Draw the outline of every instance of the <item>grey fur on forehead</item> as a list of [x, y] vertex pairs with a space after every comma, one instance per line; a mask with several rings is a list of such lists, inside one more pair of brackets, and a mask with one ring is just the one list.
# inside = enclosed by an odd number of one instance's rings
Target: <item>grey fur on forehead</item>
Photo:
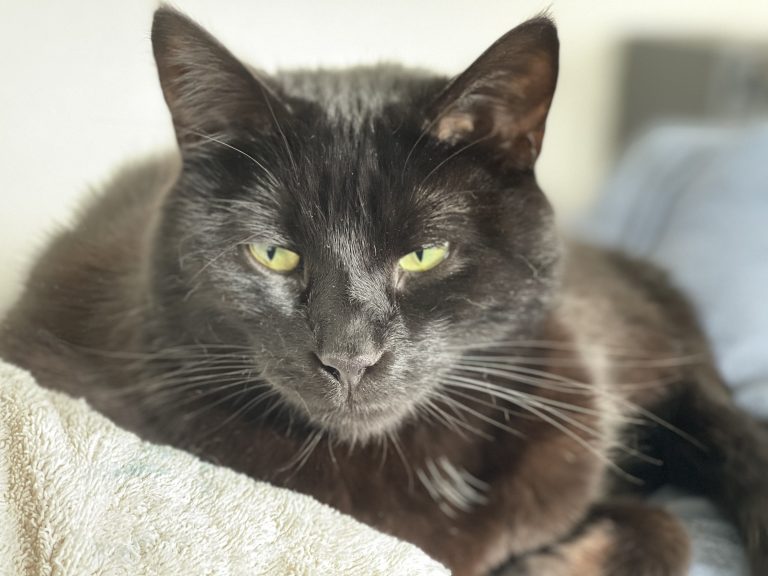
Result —
[[273, 77], [287, 96], [316, 102], [325, 110], [330, 120], [360, 128], [368, 121], [380, 114], [387, 105], [398, 103], [403, 99], [405, 88], [409, 81], [434, 76], [427, 71], [390, 64], [383, 64], [375, 66], [361, 66], [340, 70], [326, 69], [279, 72]]

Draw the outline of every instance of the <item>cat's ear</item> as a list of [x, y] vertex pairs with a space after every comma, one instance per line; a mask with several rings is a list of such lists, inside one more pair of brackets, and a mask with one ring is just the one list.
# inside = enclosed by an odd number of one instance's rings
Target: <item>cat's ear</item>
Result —
[[428, 115], [431, 134], [439, 140], [454, 144], [478, 145], [489, 151], [506, 169], [527, 170], [532, 168], [541, 150], [546, 120], [555, 89], [558, 70], [559, 43], [555, 26], [549, 18], [541, 16], [528, 21], [508, 32], [483, 53], [468, 69], [451, 81], [432, 104]]
[[210, 34], [186, 16], [168, 7], [161, 7], [155, 12], [152, 30], [152, 45], [163, 93], [171, 113], [178, 141], [182, 148], [214, 135], [241, 130], [265, 131], [273, 128], [278, 116], [289, 113], [276, 95]]

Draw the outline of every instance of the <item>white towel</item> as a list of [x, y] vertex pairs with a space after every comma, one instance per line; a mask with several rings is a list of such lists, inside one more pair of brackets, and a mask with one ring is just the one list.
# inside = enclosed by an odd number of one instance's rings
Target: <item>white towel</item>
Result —
[[304, 495], [257, 482], [239, 473], [209, 464], [179, 450], [150, 444], [119, 428], [82, 402], [38, 386], [29, 374], [0, 361], [0, 575], [9, 575], [238, 575], [448, 575], [448, 571], [417, 548], [376, 531]]

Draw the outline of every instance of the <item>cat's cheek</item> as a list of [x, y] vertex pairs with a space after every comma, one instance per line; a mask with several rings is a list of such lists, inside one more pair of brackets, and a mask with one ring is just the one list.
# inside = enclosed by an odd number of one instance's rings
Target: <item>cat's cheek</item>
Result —
[[250, 264], [238, 270], [233, 277], [223, 283], [220, 289], [233, 293], [234, 298], [244, 306], [254, 311], [275, 311], [287, 317], [295, 316], [301, 305], [304, 286], [300, 274], [281, 274], [258, 268], [259, 264]]

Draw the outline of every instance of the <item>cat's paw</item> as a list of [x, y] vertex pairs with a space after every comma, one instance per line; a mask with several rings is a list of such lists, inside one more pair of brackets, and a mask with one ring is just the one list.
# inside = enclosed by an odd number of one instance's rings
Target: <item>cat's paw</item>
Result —
[[493, 576], [685, 576], [688, 570], [689, 558], [689, 541], [684, 529], [678, 521], [666, 511], [640, 502], [624, 501], [601, 504], [594, 509], [592, 518], [575, 533], [563, 541], [542, 551], [532, 553], [515, 560], [493, 572]]

